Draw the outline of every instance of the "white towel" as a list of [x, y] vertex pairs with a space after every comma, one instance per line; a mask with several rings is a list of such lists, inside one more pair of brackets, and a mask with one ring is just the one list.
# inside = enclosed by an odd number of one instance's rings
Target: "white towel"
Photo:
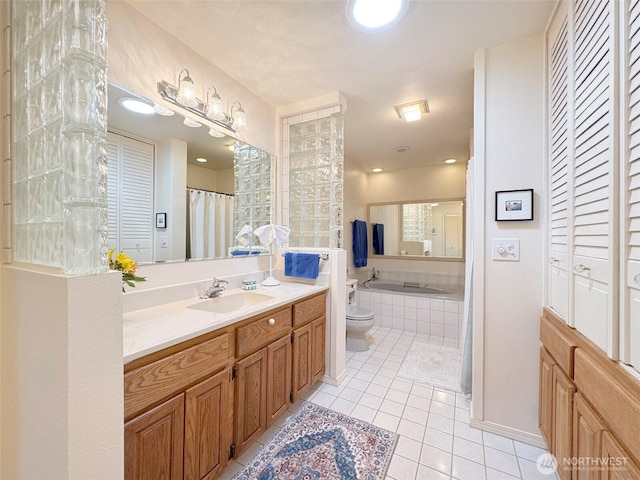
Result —
[[237, 235], [236, 234], [235, 239], [243, 246], [249, 246], [250, 242], [250, 238], [253, 233], [254, 233], [251, 229], [250, 225], [246, 224], [241, 228], [241, 229]]
[[254, 233], [259, 239], [263, 246], [270, 246], [274, 241], [278, 245], [282, 245], [288, 238], [291, 230], [286, 227], [274, 224], [269, 224], [262, 226], [255, 229]]

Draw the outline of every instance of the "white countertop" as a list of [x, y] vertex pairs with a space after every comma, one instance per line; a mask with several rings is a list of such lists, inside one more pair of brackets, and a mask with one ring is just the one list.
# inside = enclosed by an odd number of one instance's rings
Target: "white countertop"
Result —
[[[241, 308], [230, 313], [213, 313], [187, 307], [206, 301], [199, 298], [192, 298], [126, 313], [123, 317], [123, 357], [125, 364], [149, 354], [204, 334], [308, 296], [329, 289], [326, 285], [314, 285], [285, 282], [274, 287], [261, 287], [251, 291], [274, 297], [259, 304]], [[245, 291], [239, 288], [224, 291], [221, 296], [233, 295]]]

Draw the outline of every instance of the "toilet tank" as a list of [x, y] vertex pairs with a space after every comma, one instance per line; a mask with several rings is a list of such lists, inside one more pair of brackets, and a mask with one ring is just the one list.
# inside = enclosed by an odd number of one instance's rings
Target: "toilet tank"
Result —
[[357, 304], [356, 291], [357, 293], [357, 285], [358, 281], [355, 279], [348, 279], [346, 283], [346, 289], [347, 307], [355, 307]]

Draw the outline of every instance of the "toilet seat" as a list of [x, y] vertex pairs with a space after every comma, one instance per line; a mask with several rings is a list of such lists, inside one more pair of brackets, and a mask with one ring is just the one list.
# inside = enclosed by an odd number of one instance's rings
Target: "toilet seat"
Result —
[[365, 309], [360, 307], [350, 307], [346, 313], [346, 319], [356, 321], [363, 321], [372, 320], [374, 316], [374, 312]]

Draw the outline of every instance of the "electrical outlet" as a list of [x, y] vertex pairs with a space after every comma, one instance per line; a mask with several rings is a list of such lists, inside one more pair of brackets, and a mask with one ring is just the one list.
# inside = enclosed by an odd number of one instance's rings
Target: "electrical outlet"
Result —
[[494, 238], [492, 242], [492, 259], [495, 261], [519, 261], [520, 255], [519, 239], [509, 238]]

